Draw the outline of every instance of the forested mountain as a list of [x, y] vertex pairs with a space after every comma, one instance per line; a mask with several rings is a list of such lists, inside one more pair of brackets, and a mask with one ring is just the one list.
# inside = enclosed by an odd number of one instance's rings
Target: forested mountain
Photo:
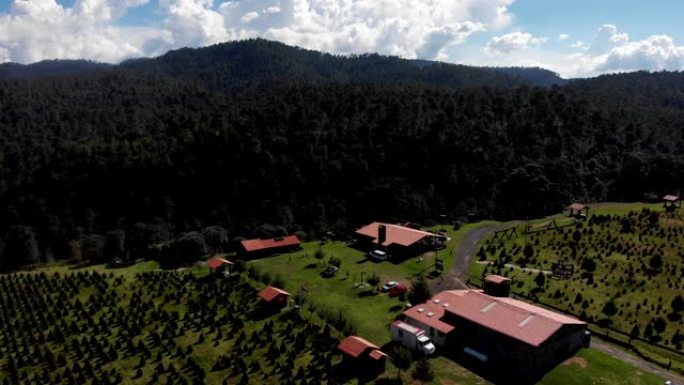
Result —
[[[308, 83], [391, 82], [451, 87], [488, 86], [501, 87], [527, 85], [550, 86], [556, 84], [562, 84], [566, 81], [554, 73], [545, 69], [516, 67], [504, 68], [475, 67], [422, 60], [410, 60], [373, 54], [350, 56], [337, 56], [299, 48], [261, 39], [225, 43], [198, 49], [187, 48], [171, 51], [157, 58], [134, 59], [123, 62], [121, 67], [151, 74], [160, 74], [198, 81], [208, 87], [216, 89], [234, 89], [259, 82], [303, 81]], [[29, 78], [38, 76], [80, 74], [95, 70], [111, 69], [119, 66], [80, 60], [50, 60], [27, 65], [12, 63], [0, 64], [0, 79], [13, 78]]]
[[17, 78], [31, 78], [43, 76], [56, 76], [80, 74], [86, 73], [92, 71], [110, 68], [111, 66], [107, 64], [94, 62], [85, 60], [46, 60], [28, 65], [24, 65], [15, 63], [6, 63], [0, 64], [0, 79]]
[[[278, 78], [250, 82], [248, 68], [224, 77], [223, 60], [188, 59], [187, 73], [180, 72], [181, 57], [174, 57], [168, 71], [151, 61], [128, 63], [120, 68], [74, 76], [0, 81], [0, 269], [53, 258], [99, 258], [115, 250], [150, 256], [150, 247], [161, 245], [182, 232], [214, 225], [223, 226], [231, 237], [302, 230], [314, 236], [330, 229], [340, 234], [370, 220], [408, 220], [430, 222], [445, 214], [453, 221], [472, 213], [479, 217], [523, 218], [556, 212], [570, 201], [653, 199], [667, 192], [681, 191], [684, 183], [684, 111], [668, 103], [640, 103], [654, 95], [624, 95], [630, 88], [616, 76], [607, 84], [591, 89], [587, 82], [549, 88], [521, 86], [452, 88], [413, 82], [393, 82], [350, 78], [344, 82]], [[659, 81], [658, 97], [676, 92], [682, 73], [640, 74], [644, 82], [650, 77], [671, 77], [670, 81]], [[240, 87], [226, 87], [224, 81], [231, 78], [242, 83]], [[245, 67], [251, 53], [241, 52]], [[376, 57], [379, 74], [383, 58]], [[191, 50], [173, 54], [191, 55]]]
[[125, 61], [121, 66], [151, 73], [196, 80], [208, 87], [222, 89], [233, 89], [258, 82], [300, 81], [310, 83], [378, 82], [453, 87], [486, 86], [506, 87], [524, 85], [551, 85], [548, 75], [553, 72], [540, 69], [504, 69], [468, 66], [426, 61], [409, 60], [373, 54], [354, 56], [339, 56], [288, 46], [284, 44], [260, 39], [226, 43], [198, 49], [188, 48], [172, 51], [158, 58]]

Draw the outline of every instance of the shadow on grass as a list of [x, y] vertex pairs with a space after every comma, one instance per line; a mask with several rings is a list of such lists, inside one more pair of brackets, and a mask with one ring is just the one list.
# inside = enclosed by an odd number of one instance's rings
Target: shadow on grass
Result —
[[403, 309], [403, 306], [401, 305], [394, 305], [389, 308], [388, 312], [395, 312]]
[[515, 384], [520, 385], [530, 385], [535, 384], [550, 371], [552, 367], [545, 370], [540, 374], [532, 376], [528, 373], [523, 373], [502, 365], [491, 362], [484, 363], [466, 354], [452, 353], [440, 353], [440, 355], [456, 363], [471, 372], [494, 384], [511, 384], [511, 378], [515, 378]]
[[364, 298], [369, 297], [376, 296], [378, 293], [372, 290], [368, 290], [361, 292], [357, 293], [357, 296], [360, 298]]

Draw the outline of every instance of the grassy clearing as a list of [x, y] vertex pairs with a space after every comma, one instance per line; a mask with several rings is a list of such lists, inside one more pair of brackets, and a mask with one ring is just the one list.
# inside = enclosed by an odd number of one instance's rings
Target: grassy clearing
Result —
[[[473, 261], [469, 270], [470, 277], [477, 278], [489, 273], [499, 273], [513, 278], [513, 291], [559, 308], [596, 324], [592, 328], [628, 342], [630, 333], [637, 324], [639, 337], [682, 351], [684, 321], [682, 312], [674, 309], [672, 304], [675, 297], [684, 296], [684, 222], [680, 217], [671, 218], [664, 213], [661, 204], [598, 204], [593, 206], [588, 219], [581, 224], [562, 228], [561, 231], [550, 231], [524, 235], [522, 225], [518, 227], [518, 237], [500, 245], [489, 238], [482, 243], [488, 265]], [[671, 362], [674, 369], [684, 369], [684, 360], [682, 356], [637, 340], [634, 345], [643, 352], [665, 364]], [[538, 270], [550, 271], [555, 260], [569, 260], [575, 265], [575, 274], [571, 279], [559, 280], [547, 277], [540, 286]], [[554, 218], [560, 221], [563, 214], [531, 222], [545, 223]], [[531, 258], [525, 255], [525, 244], [530, 244], [534, 254]], [[621, 335], [598, 325], [619, 330], [626, 334]], [[535, 269], [525, 271], [521, 268]]]
[[619, 360], [593, 349], [583, 349], [576, 354], [573, 358], [558, 366], [544, 377], [539, 383], [541, 385], [579, 385], [594, 384], [598, 385], [603, 384], [607, 385], [612, 384], [637, 385], [660, 385], [664, 382], [657, 377], [639, 370]]

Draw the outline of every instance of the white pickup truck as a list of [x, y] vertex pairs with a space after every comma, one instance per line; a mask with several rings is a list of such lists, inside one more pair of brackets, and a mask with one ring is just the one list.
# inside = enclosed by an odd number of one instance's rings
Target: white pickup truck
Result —
[[429, 355], [435, 353], [435, 347], [430, 338], [426, 334], [424, 330], [400, 321], [396, 321], [391, 324], [391, 332], [393, 340], [401, 343], [405, 346], [413, 350], [417, 350]]

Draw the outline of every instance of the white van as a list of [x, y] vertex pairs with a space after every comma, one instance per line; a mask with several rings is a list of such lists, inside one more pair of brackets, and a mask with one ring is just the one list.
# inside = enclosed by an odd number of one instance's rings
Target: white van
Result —
[[388, 259], [388, 254], [385, 252], [381, 250], [374, 250], [368, 253], [369, 257], [370, 258], [377, 261], [384, 261]]

